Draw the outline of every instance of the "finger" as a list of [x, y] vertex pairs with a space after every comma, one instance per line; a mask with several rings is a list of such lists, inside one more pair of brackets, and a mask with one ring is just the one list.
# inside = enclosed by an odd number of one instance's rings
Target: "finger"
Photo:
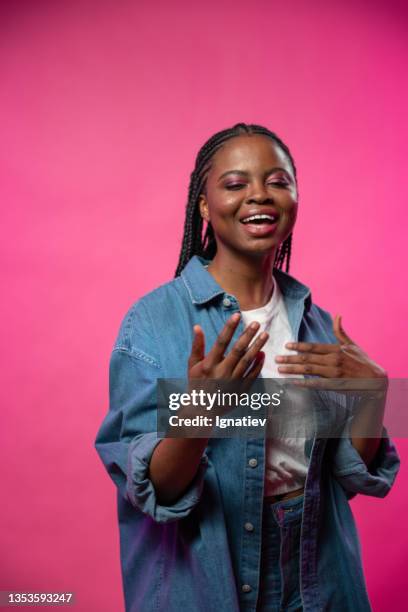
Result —
[[218, 335], [214, 344], [208, 354], [207, 357], [209, 365], [211, 366], [221, 361], [238, 325], [240, 318], [240, 313], [234, 313], [227, 321], [219, 335]]
[[335, 390], [335, 389], [343, 391], [342, 387], [338, 384], [336, 384], [336, 380], [339, 380], [340, 383], [343, 382], [338, 379], [329, 379], [320, 377], [318, 378], [299, 379], [291, 381], [291, 384], [298, 387], [307, 388], [321, 389], [330, 390]]
[[366, 393], [373, 393], [385, 391], [384, 387], [380, 388], [378, 384], [373, 385], [370, 383], [376, 379], [342, 378], [344, 379], [333, 378], [329, 379], [317, 378], [311, 379], [300, 379], [292, 381], [292, 384], [303, 387], [318, 388], [338, 391], [344, 394], [349, 394], [354, 395], [359, 392]]
[[310, 363], [301, 365], [295, 364], [287, 365], [278, 367], [278, 372], [286, 374], [292, 374], [311, 375], [322, 376], [326, 378], [336, 378], [340, 377], [339, 374], [338, 369], [332, 366], [325, 366], [312, 364], [308, 364]]
[[232, 374], [233, 378], [239, 378], [243, 377], [246, 371], [253, 361], [258, 353], [266, 343], [269, 337], [269, 334], [263, 331], [254, 341], [248, 349], [242, 353], [237, 362], [235, 355], [231, 355], [230, 361], [227, 360], [230, 358], [230, 353], [225, 361], [228, 362], [228, 365], [232, 364], [233, 369]]
[[258, 351], [258, 352], [252, 360], [242, 375], [242, 378], [247, 379], [252, 372], [253, 372], [254, 368], [258, 367], [260, 362], [264, 360], [266, 354], [262, 351]]
[[193, 340], [190, 356], [188, 361], [189, 369], [204, 359], [205, 353], [205, 338], [204, 333], [200, 325], [194, 325], [193, 328], [194, 335]]
[[342, 361], [342, 351], [337, 351], [334, 353], [317, 354], [309, 353], [299, 353], [295, 355], [279, 355], [275, 357], [275, 362], [281, 364], [297, 364], [310, 363], [318, 365], [327, 366], [329, 365], [340, 366]]
[[354, 344], [353, 340], [347, 335], [343, 328], [342, 323], [342, 316], [340, 315], [335, 315], [335, 317], [333, 323], [333, 330], [336, 337], [339, 340], [340, 344]]
[[252, 362], [249, 368], [241, 380], [244, 381], [240, 385], [240, 389], [242, 389], [242, 392], [248, 392], [250, 389], [255, 379], [257, 379], [262, 370], [265, 363], [265, 354], [263, 351], [259, 351]]
[[[228, 373], [231, 373], [241, 358], [245, 355], [248, 350], [248, 345], [257, 333], [260, 327], [258, 322], [254, 321], [247, 327], [234, 344], [224, 359], [223, 365]], [[252, 357], [253, 360], [255, 354]], [[248, 361], [247, 365], [249, 365]]]
[[342, 349], [338, 344], [332, 343], [333, 344], [323, 343], [294, 342], [289, 342], [285, 344], [285, 347], [291, 350], [295, 350], [299, 352], [303, 352], [320, 354], [324, 354], [334, 352], [338, 352]]
[[263, 351], [259, 351], [256, 356], [249, 371], [245, 374], [245, 378], [248, 379], [253, 379], [257, 378], [263, 367], [265, 362], [265, 354]]

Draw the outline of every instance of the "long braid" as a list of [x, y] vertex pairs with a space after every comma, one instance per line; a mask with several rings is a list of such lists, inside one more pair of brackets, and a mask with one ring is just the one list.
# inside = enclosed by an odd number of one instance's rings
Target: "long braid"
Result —
[[286, 258], [286, 272], [289, 272], [289, 267], [291, 251], [292, 233], [291, 233], [286, 240], [282, 243], [278, 249], [275, 260], [274, 266], [280, 269], [283, 269], [283, 264]]
[[[261, 134], [270, 138], [285, 152], [292, 166], [296, 180], [297, 176], [295, 163], [288, 148], [275, 133], [260, 125], [239, 123], [232, 127], [218, 132], [208, 139], [198, 152], [194, 169], [190, 176], [190, 180], [183, 238], [181, 250], [175, 276], [179, 276], [183, 268], [194, 255], [199, 255], [212, 260], [216, 253], [216, 241], [211, 223], [207, 224], [205, 235], [203, 237], [203, 220], [200, 213], [198, 202], [200, 194], [205, 190], [207, 174], [211, 166], [210, 161], [217, 150], [229, 139], [245, 134]], [[274, 263], [275, 267], [282, 269], [286, 259], [286, 272], [289, 271], [291, 251], [292, 233], [278, 248]]]

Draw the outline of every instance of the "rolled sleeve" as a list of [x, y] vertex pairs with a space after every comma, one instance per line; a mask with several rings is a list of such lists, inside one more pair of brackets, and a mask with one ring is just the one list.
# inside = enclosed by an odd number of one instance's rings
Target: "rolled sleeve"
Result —
[[154, 487], [148, 475], [150, 460], [155, 448], [161, 440], [154, 432], [135, 436], [129, 446], [127, 480], [126, 488], [129, 500], [133, 505], [152, 517], [156, 522], [165, 523], [177, 520], [188, 515], [198, 502], [202, 493], [205, 475], [208, 465], [208, 456], [204, 453], [202, 457], [196, 474], [188, 487], [177, 501], [170, 505], [162, 505], [158, 503]]
[[145, 311], [137, 303], [125, 318], [110, 358], [109, 373], [109, 409], [98, 431], [95, 442], [95, 447], [110, 477], [119, 490], [121, 497], [135, 508], [150, 516], [157, 522], [170, 522], [184, 517], [191, 512], [200, 499], [208, 460], [207, 454], [203, 454], [196, 473], [190, 484], [179, 499], [167, 506], [158, 504], [153, 484], [148, 476], [150, 459], [156, 446], [162, 439], [157, 432], [157, 378], [163, 378], [164, 373], [160, 364], [159, 353], [154, 337], [154, 330]]
[[366, 465], [359, 453], [354, 447], [349, 436], [339, 438], [333, 460], [332, 473], [337, 480], [345, 490], [349, 500], [358, 493], [378, 497], [385, 497], [389, 492], [399, 471], [400, 459], [393, 441], [391, 440], [385, 427], [383, 427], [380, 444], [375, 456], [369, 466]]

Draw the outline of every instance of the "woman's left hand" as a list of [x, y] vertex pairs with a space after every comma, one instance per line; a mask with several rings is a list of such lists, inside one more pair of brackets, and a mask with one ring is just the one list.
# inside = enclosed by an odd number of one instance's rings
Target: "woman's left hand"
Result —
[[333, 322], [333, 331], [339, 343], [333, 344], [314, 343], [304, 342], [292, 342], [285, 344], [286, 348], [298, 351], [298, 355], [282, 355], [275, 358], [276, 363], [285, 364], [278, 367], [279, 372], [287, 374], [313, 375], [328, 378], [341, 378], [384, 379], [380, 382], [386, 382], [388, 377], [386, 371], [376, 363], [347, 335], [342, 326], [340, 315], [336, 315]]
[[[355, 394], [358, 391], [370, 391], [370, 397], [365, 396], [368, 401], [368, 408], [366, 403], [358, 404], [358, 409], [354, 413], [350, 434], [351, 443], [358, 452], [366, 465], [370, 465], [380, 445], [386, 394], [388, 385], [388, 377], [386, 371], [371, 359], [346, 333], [342, 327], [341, 316], [336, 315], [333, 324], [333, 330], [338, 342], [333, 344], [309, 343], [301, 342], [287, 343], [285, 347], [298, 351], [297, 355], [276, 356], [276, 362], [284, 365], [277, 367], [279, 371], [286, 374], [295, 374], [312, 375], [311, 378], [295, 380], [294, 385], [302, 387], [320, 388]], [[381, 401], [373, 402], [374, 398]]]

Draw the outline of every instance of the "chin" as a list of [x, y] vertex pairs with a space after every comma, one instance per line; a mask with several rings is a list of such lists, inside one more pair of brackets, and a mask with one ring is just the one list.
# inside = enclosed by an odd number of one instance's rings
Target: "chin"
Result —
[[260, 243], [253, 245], [249, 246], [241, 250], [242, 253], [254, 257], [266, 256], [276, 251], [280, 243], [266, 244], [261, 244]]

